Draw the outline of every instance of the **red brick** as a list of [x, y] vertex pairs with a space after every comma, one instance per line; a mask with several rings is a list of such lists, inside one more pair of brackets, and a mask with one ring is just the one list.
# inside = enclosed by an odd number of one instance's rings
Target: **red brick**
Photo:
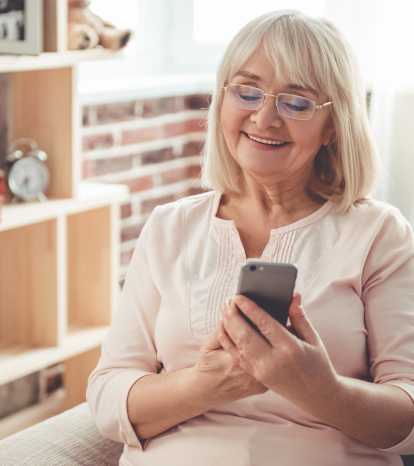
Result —
[[94, 175], [95, 161], [93, 160], [83, 160], [82, 163], [82, 178], [85, 179], [95, 176]]
[[136, 106], [134, 100], [129, 102], [116, 103], [110, 104], [100, 105], [96, 107], [96, 111], [98, 124], [104, 124], [113, 122], [126, 121], [132, 120], [141, 116], [142, 115], [136, 115]]
[[138, 238], [140, 234], [145, 223], [139, 223], [141, 224], [137, 224], [125, 227], [121, 229], [121, 242], [125, 242], [134, 239]]
[[187, 168], [187, 177], [190, 179], [194, 178], [195, 179], [199, 177], [201, 172], [201, 166], [197, 165], [192, 165], [188, 167]]
[[102, 134], [98, 134], [83, 137], [83, 150], [84, 152], [97, 149], [103, 149], [112, 147], [114, 144], [114, 139], [112, 133], [106, 133]]
[[205, 130], [206, 119], [200, 119], [196, 118], [198, 119], [193, 119], [188, 121], [187, 124], [187, 132], [204, 132]]
[[141, 164], [144, 165], [172, 160], [173, 158], [173, 150], [171, 147], [167, 148], [166, 148], [154, 151], [145, 152], [141, 154]]
[[129, 203], [121, 206], [121, 219], [123, 219], [131, 216], [132, 214], [132, 207], [130, 203]]
[[89, 116], [89, 107], [83, 107], [82, 110], [82, 126], [88, 126], [90, 125]]
[[142, 201], [141, 208], [141, 213], [143, 214], [147, 213], [151, 213], [156, 206], [172, 202], [175, 200], [174, 195], [169, 195], [158, 198], [152, 199]]
[[133, 165], [132, 160], [132, 154], [127, 156], [122, 156], [109, 158], [99, 159], [95, 161], [95, 176], [99, 176], [104, 175], [110, 173], [115, 173], [125, 171], [132, 169]]
[[163, 185], [166, 184], [174, 183], [188, 179], [196, 179], [200, 175], [201, 167], [198, 165], [192, 165], [190, 166], [184, 167], [167, 171], [161, 174], [162, 182]]
[[153, 179], [151, 175], [148, 175], [143, 177], [121, 181], [120, 184], [123, 184], [128, 186], [130, 190], [131, 193], [151, 189], [153, 186]]
[[161, 174], [162, 180], [162, 184], [169, 184], [177, 182], [182, 181], [188, 178], [188, 167], [185, 167], [181, 168], [175, 169], [168, 171], [167, 171]]
[[180, 122], [166, 124], [165, 129], [165, 137], [167, 138], [181, 135], [194, 132], [200, 132], [204, 131], [204, 124], [203, 120], [197, 119], [191, 119], [193, 120], [188, 120]]
[[159, 127], [150, 127], [148, 128], [142, 128], [130, 130], [123, 131], [122, 136], [122, 145], [134, 144], [137, 143], [146, 142], [158, 139], [158, 135]]
[[182, 110], [184, 106], [182, 97], [168, 97], [166, 98], [154, 99], [150, 99], [143, 102], [143, 118], [151, 118], [165, 114], [175, 113]]
[[207, 192], [209, 190], [202, 189], [204, 188], [196, 187], [190, 187], [186, 192], [186, 197], [200, 194]]
[[202, 142], [196, 142], [192, 141], [185, 144], [184, 144], [182, 152], [182, 157], [197, 155], [201, 154], [202, 147], [204, 143]]
[[181, 122], [165, 124], [165, 138], [168, 138], [177, 136], [182, 135], [187, 133], [187, 121], [183, 121]]
[[207, 94], [203, 94], [201, 95], [194, 95], [186, 96], [184, 99], [184, 105], [186, 109], [194, 110], [203, 109], [207, 109], [210, 105], [211, 101], [211, 97]]
[[121, 254], [121, 265], [124, 266], [128, 266], [131, 260], [134, 250], [135, 249], [132, 249], [128, 251], [123, 251]]

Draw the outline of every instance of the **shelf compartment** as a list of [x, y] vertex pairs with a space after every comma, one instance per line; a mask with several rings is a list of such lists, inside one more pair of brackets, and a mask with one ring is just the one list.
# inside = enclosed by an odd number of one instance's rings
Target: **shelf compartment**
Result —
[[100, 208], [67, 216], [67, 259], [68, 293], [68, 324], [69, 328], [73, 326], [84, 327], [110, 324], [112, 311], [112, 285], [111, 224], [111, 205]]
[[52, 346], [58, 344], [58, 274], [57, 221], [53, 219], [11, 231], [4, 231], [0, 233], [0, 343], [4, 346], [25, 345], [34, 346]]
[[6, 347], [0, 344], [0, 386], [22, 377], [73, 357], [95, 348], [100, 347], [109, 327], [104, 325], [104, 327], [86, 328], [69, 333], [64, 340], [61, 345], [54, 347], [30, 347], [26, 345], [18, 345]]
[[48, 156], [46, 163], [50, 171], [50, 184], [46, 191], [47, 197], [60, 198], [70, 198], [76, 196], [76, 187], [79, 180], [78, 165], [79, 143], [78, 138], [77, 123], [80, 117], [79, 110], [76, 100], [76, 92], [74, 88], [76, 81], [76, 68], [69, 67], [65, 68], [17, 72], [12, 74], [12, 118], [13, 140], [22, 137], [29, 137], [36, 141], [40, 149], [45, 151]]
[[121, 185], [116, 185], [88, 182], [83, 182], [79, 184], [77, 199], [52, 199], [47, 202], [42, 203], [38, 202], [4, 205], [1, 209], [1, 215], [0, 232], [13, 229], [47, 220], [67, 215], [78, 213], [111, 204], [118, 204], [128, 200], [128, 187]]
[[91, 373], [96, 367], [101, 355], [101, 349], [99, 346], [88, 351], [66, 360], [65, 363], [65, 371], [63, 375], [63, 382], [66, 393], [66, 396], [64, 402], [64, 410], [70, 409], [86, 401], [86, 394], [88, 379]]

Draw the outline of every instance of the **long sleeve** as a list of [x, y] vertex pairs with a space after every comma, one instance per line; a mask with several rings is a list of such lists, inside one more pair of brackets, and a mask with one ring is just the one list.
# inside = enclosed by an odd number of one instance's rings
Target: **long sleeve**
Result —
[[107, 437], [116, 441], [142, 448], [140, 443], [129, 421], [127, 411], [127, 398], [132, 385], [143, 376], [156, 373], [160, 370], [161, 366], [157, 359], [154, 337], [154, 329], [160, 303], [160, 295], [152, 279], [148, 261], [148, 253], [147, 249], [149, 225], [148, 221], [141, 234], [129, 267], [121, 297], [112, 321], [111, 327], [103, 343], [101, 358], [97, 367], [90, 376], [87, 394], [87, 400], [96, 422], [98, 429]]
[[[411, 228], [402, 216], [396, 209], [392, 209], [384, 222], [367, 258], [363, 276], [364, 284], [362, 298], [364, 304], [371, 377], [375, 383], [384, 383], [394, 385], [405, 391], [414, 401], [414, 253], [413, 234]], [[401, 454], [414, 454], [414, 428], [408, 437], [397, 445], [383, 451]]]

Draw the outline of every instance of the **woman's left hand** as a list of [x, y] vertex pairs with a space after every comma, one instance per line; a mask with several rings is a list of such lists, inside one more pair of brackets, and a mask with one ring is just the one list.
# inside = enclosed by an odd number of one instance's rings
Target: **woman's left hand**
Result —
[[[236, 359], [242, 369], [249, 373], [260, 382], [271, 390], [287, 399], [308, 412], [310, 407], [317, 405], [327, 396], [334, 396], [337, 386], [337, 375], [331, 363], [324, 345], [318, 334], [308, 319], [301, 304], [301, 294], [296, 292], [289, 310], [289, 317], [292, 325], [286, 328], [248, 298], [240, 295], [233, 300], [229, 300], [222, 312], [224, 327], [227, 333], [220, 333], [218, 337], [224, 349]], [[239, 309], [259, 328], [261, 335], [250, 326], [240, 313]]]

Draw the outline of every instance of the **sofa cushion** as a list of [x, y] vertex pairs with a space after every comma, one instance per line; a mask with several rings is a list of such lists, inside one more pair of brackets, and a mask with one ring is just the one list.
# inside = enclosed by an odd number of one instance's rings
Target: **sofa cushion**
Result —
[[123, 445], [105, 438], [97, 429], [86, 402], [74, 408], [5, 439], [0, 442], [0, 465], [6, 466], [118, 466], [123, 449]]

